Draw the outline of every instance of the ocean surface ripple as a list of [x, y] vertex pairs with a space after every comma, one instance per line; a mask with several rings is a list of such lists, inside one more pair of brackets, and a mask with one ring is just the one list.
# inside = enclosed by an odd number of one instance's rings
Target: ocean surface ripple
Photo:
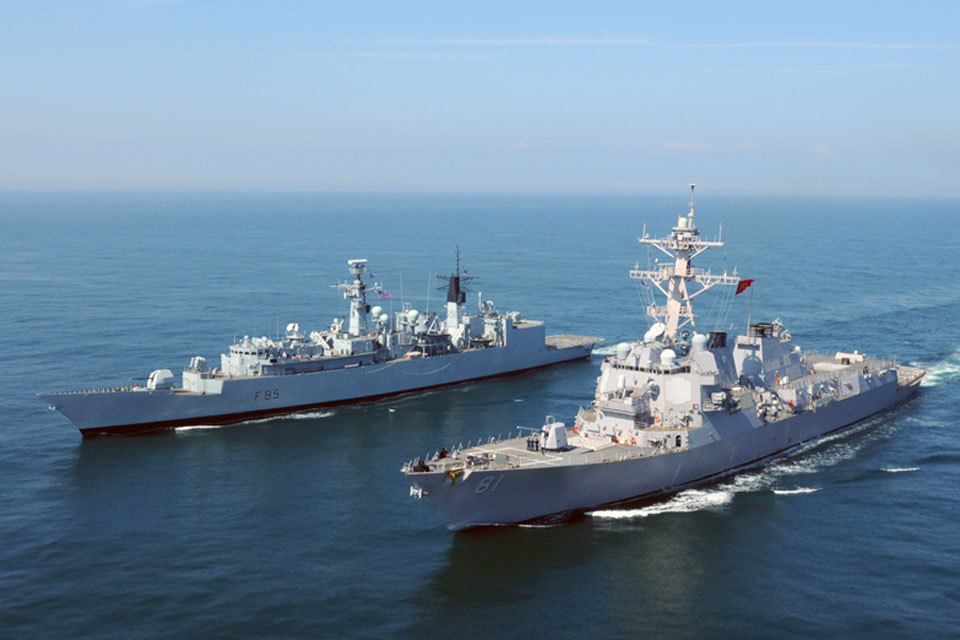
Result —
[[[708, 235], [722, 226], [727, 247], [696, 263], [754, 277], [753, 320], [781, 318], [801, 346], [830, 352], [841, 349], [888, 355], [930, 369], [918, 398], [768, 465], [650, 502], [570, 516], [530, 527], [496, 527], [452, 533], [429, 501], [412, 501], [399, 469], [404, 461], [449, 445], [540, 423], [546, 413], [568, 420], [591, 399], [601, 357], [648, 328], [628, 268], [655, 259], [635, 242], [644, 222], [658, 234], [685, 211], [685, 197], [258, 194], [0, 194], [0, 324], [8, 344], [0, 401], [0, 638], [258, 637], [549, 637], [949, 637], [960, 627], [960, 436], [956, 414], [960, 392], [960, 293], [953, 273], [960, 260], [959, 202], [952, 200], [723, 197], [698, 194], [697, 224]], [[435, 275], [451, 271], [457, 244], [480, 292], [500, 308], [545, 320], [551, 333], [583, 333], [608, 338], [593, 360], [389, 400], [223, 427], [182, 429], [148, 437], [83, 440], [72, 425], [37, 399], [37, 391], [123, 384], [159, 368], [181, 369], [194, 354], [215, 359], [235, 336], [269, 335], [294, 320], [309, 332], [346, 311], [331, 285], [344, 276], [346, 259], [364, 258], [395, 300], [440, 309]], [[738, 332], [746, 323], [748, 296], [739, 296], [721, 328]]]

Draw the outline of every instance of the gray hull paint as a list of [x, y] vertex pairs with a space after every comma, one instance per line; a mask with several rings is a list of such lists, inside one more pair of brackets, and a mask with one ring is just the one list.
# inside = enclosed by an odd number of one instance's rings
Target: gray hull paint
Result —
[[[686, 451], [598, 464], [533, 468], [528, 470], [474, 470], [452, 483], [445, 474], [417, 474], [417, 482], [435, 505], [445, 513], [453, 528], [492, 524], [513, 524], [556, 514], [591, 509], [664, 493], [711, 480], [757, 464], [798, 447], [803, 443], [852, 425], [905, 399], [917, 391], [917, 386], [901, 387], [894, 382], [821, 407], [815, 412], [804, 412], [783, 421], [765, 423], [752, 415], [719, 413], [709, 416], [723, 435], [722, 439]], [[491, 476], [480, 495], [475, 491], [486, 476]]]
[[70, 419], [82, 431], [109, 432], [111, 428], [134, 433], [136, 425], [151, 425], [150, 429], [189, 424], [208, 418], [213, 422], [224, 415], [277, 415], [290, 409], [355, 401], [509, 373], [589, 357], [593, 344], [560, 349], [541, 344], [537, 346], [491, 348], [420, 359], [400, 360], [377, 364], [292, 375], [223, 380], [221, 393], [201, 394], [167, 390], [112, 391], [65, 394], [39, 394], [42, 398]]

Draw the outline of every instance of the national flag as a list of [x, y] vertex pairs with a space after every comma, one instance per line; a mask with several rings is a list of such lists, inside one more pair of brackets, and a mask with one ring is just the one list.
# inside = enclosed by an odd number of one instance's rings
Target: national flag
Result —
[[391, 294], [387, 291], [385, 290], [381, 290], [379, 294], [379, 299], [382, 300], [390, 300], [391, 298]]
[[745, 279], [739, 281], [735, 294], [738, 295], [744, 291], [748, 288], [754, 283], [754, 279]]
[[639, 281], [642, 286], [649, 289], [649, 286], [644, 279], [640, 279]]

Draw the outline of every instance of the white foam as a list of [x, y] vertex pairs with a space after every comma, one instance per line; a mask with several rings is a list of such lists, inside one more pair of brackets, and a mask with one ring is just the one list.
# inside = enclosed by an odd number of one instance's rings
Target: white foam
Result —
[[229, 425], [195, 425], [193, 426], [187, 426], [175, 427], [174, 430], [177, 433], [199, 430], [220, 429]]
[[[763, 491], [786, 495], [814, 493], [820, 491], [821, 487], [799, 487], [791, 489], [776, 488], [783, 478], [807, 474], [813, 474], [856, 457], [860, 450], [873, 439], [882, 435], [876, 430], [875, 420], [869, 420], [852, 428], [813, 441], [765, 466], [735, 474], [726, 481], [705, 489], [690, 489], [677, 494], [670, 500], [637, 509], [607, 509], [588, 512], [587, 515], [607, 520], [641, 518], [664, 513], [681, 513], [705, 510], [715, 510], [730, 503], [736, 494]], [[867, 430], [866, 434], [854, 439], [849, 436]], [[906, 468], [901, 471], [912, 471], [917, 469]], [[894, 473], [899, 470], [883, 469]]]
[[611, 355], [615, 355], [617, 350], [617, 344], [595, 348], [592, 353], [596, 355], [607, 356]]
[[291, 414], [287, 416], [280, 416], [283, 417], [287, 417], [293, 419], [313, 419], [329, 417], [335, 415], [336, 411], [332, 410], [328, 410], [324, 411], [321, 411], [298, 413]]
[[791, 476], [814, 473], [835, 465], [855, 457], [859, 447], [852, 446], [841, 443], [837, 443], [822, 451], [802, 450], [803, 456], [796, 458], [785, 458], [771, 463], [767, 469], [771, 477]]
[[734, 492], [724, 489], [690, 489], [677, 494], [668, 501], [637, 509], [607, 509], [590, 512], [586, 514], [595, 518], [610, 519], [625, 519], [642, 518], [665, 513], [686, 513], [705, 510], [715, 510], [726, 505], [732, 500]]
[[882, 471], [890, 473], [898, 473], [918, 471], [920, 467], [910, 467], [908, 468], [882, 468]]
[[733, 477], [732, 481], [724, 488], [733, 494], [740, 493], [754, 492], [764, 489], [770, 484], [771, 480], [762, 470], [751, 472], [743, 472]]
[[299, 413], [281, 414], [268, 416], [244, 421], [243, 424], [259, 424], [284, 419], [291, 419], [295, 420], [306, 419], [314, 419], [330, 417], [337, 412], [333, 410], [328, 410], [324, 411], [316, 411]]
[[[268, 422], [280, 419], [316, 419], [329, 417], [335, 415], [336, 411], [332, 410], [318, 411], [278, 415], [244, 421], [239, 424], [256, 424]], [[184, 432], [224, 428], [237, 425], [234, 424], [225, 424], [221, 425], [198, 425], [175, 427], [175, 432], [179, 433]]]
[[[867, 421], [849, 429], [814, 440], [788, 455], [773, 461], [763, 470], [773, 478], [813, 473], [854, 458], [862, 447], [868, 442], [870, 438], [860, 438], [850, 441], [850, 436], [861, 431], [874, 429], [874, 421]], [[876, 431], [871, 432], [876, 436]]]
[[930, 387], [955, 382], [960, 379], [960, 346], [954, 352], [942, 360], [938, 362], [927, 365], [921, 363], [918, 365], [927, 369], [927, 374], [920, 383], [920, 387]]
[[524, 399], [513, 399], [513, 402], [520, 403], [524, 402]]

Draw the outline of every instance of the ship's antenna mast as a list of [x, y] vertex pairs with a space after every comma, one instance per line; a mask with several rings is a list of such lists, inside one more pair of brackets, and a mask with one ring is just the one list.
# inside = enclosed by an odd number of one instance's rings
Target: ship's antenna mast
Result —
[[428, 276], [427, 296], [426, 307], [426, 311], [425, 309], [426, 314], [429, 314], [430, 296], [431, 285], [434, 278]]
[[367, 259], [352, 259], [347, 261], [349, 267], [349, 271], [355, 278], [352, 282], [340, 283], [332, 286], [342, 291], [344, 300], [349, 300], [350, 312], [349, 334], [359, 336], [366, 332], [368, 315], [367, 291], [374, 291], [382, 293], [382, 287], [377, 283], [372, 283], [368, 286], [362, 279], [363, 275], [366, 271]]
[[[695, 202], [695, 184], [690, 182], [691, 196], [689, 213], [685, 216], [681, 215], [669, 236], [662, 238], [647, 238], [646, 233], [638, 240], [659, 250], [672, 259], [673, 263], [658, 263], [651, 269], [641, 270], [638, 263], [630, 272], [631, 278], [651, 283], [666, 299], [666, 305], [649, 304], [647, 314], [663, 324], [663, 337], [668, 340], [675, 340], [679, 329], [687, 325], [695, 329], [694, 317], [691, 302], [694, 297], [717, 285], [738, 285], [739, 278], [735, 269], [732, 274], [723, 273], [715, 275], [706, 270], [693, 267], [692, 260], [710, 248], [724, 246], [720, 240], [710, 241], [702, 239], [694, 222]], [[688, 283], [700, 285], [698, 290], [688, 291]]]

